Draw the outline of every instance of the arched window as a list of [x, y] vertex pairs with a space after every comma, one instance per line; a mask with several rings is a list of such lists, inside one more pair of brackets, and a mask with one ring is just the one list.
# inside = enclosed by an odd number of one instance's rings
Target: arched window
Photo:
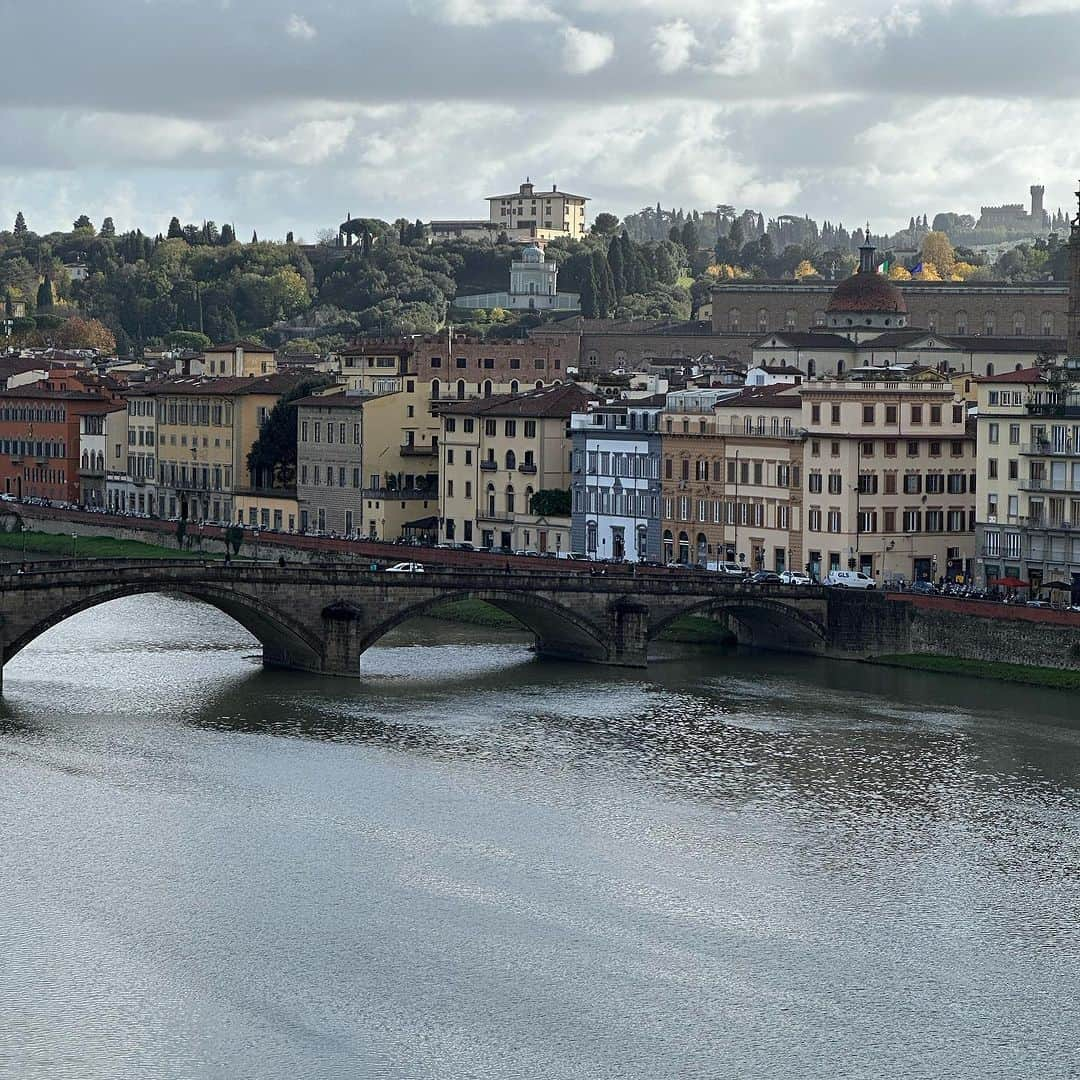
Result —
[[995, 332], [995, 313], [991, 310], [987, 310], [984, 314], [984, 321], [983, 332], [987, 335], [993, 335]]
[[456, 385], [456, 394], [458, 400], [464, 400], [466, 395], [466, 385], [465, 380], [459, 379]]
[[968, 317], [966, 312], [961, 310], [956, 312], [956, 333], [959, 335], [966, 335], [968, 332]]
[[506, 500], [506, 510], [508, 514], [513, 514], [515, 511], [515, 491], [513, 485], [507, 485], [505, 496]]
[[491, 380], [489, 379], [484, 381], [483, 386], [483, 395], [486, 399], [492, 396], [493, 385]]
[[807, 360], [807, 374], [808, 378], [814, 377], [816, 373], [816, 362], [813, 358]]
[[813, 317], [814, 327], [822, 327], [826, 325], [826, 314], [824, 310], [819, 309], [814, 311]]
[[431, 400], [439, 400], [440, 394], [440, 380], [436, 378], [431, 381]]
[[729, 331], [738, 332], [740, 328], [740, 321], [741, 315], [739, 307], [729, 309], [728, 321]]
[[678, 560], [680, 563], [687, 564], [690, 562], [690, 544], [688, 534], [684, 531], [680, 531], [679, 538], [679, 549]]
[[672, 531], [668, 529], [663, 532], [663, 558], [666, 563], [674, 561], [674, 544]]
[[513, 394], [518, 394], [520, 387], [519, 381], [515, 379], [511, 381], [510, 386], [510, 392]]
[[544, 385], [542, 380], [537, 380], [534, 388], [538, 390], [543, 388]]
[[989, 362], [986, 366], [986, 376], [993, 376], [995, 372], [994, 371], [994, 364]]
[[845, 369], [845, 365], [843, 359], [838, 359], [837, 366], [837, 374], [842, 375]]
[[588, 520], [586, 528], [586, 554], [595, 554], [597, 549], [597, 522]]
[[696, 560], [701, 565], [705, 565], [707, 562], [708, 548], [707, 539], [704, 533], [698, 533], [696, 540]]
[[534, 494], [534, 490], [531, 486], [527, 486], [524, 495], [524, 499], [523, 512], [532, 513], [532, 502]]
[[1013, 334], [1020, 337], [1026, 333], [1026, 321], [1023, 312], [1018, 311], [1013, 313]]
[[636, 550], [639, 561], [644, 561], [647, 557], [647, 550], [648, 546], [647, 541], [648, 538], [647, 525], [639, 524], [636, 529]]
[[505, 455], [505, 466], [507, 470], [512, 470], [516, 468], [516, 456], [514, 450], [508, 449]]
[[494, 518], [496, 511], [495, 506], [495, 488], [493, 484], [489, 483], [486, 490], [488, 509], [488, 517]]
[[1054, 316], [1052, 312], [1044, 311], [1041, 316], [1041, 332], [1043, 336], [1052, 336], [1054, 331]]
[[585, 362], [587, 367], [595, 367], [599, 366], [599, 354], [594, 350], [587, 353]]
[[797, 324], [797, 313], [795, 309], [787, 309], [785, 313], [785, 325], [786, 329], [791, 330], [795, 329]]

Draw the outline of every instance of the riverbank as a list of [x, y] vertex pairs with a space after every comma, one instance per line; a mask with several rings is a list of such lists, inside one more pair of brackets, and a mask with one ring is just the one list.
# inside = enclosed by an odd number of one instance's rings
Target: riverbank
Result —
[[80, 535], [75, 540], [70, 535], [25, 531], [21, 532], [0, 532], [0, 557], [7, 561], [19, 561], [24, 550], [27, 554], [47, 554], [57, 558], [184, 559], [220, 559], [224, 554], [220, 551], [183, 550], [131, 540], [125, 540], [109, 537]]
[[[424, 614], [439, 620], [495, 629], [521, 629], [522, 625], [516, 619], [484, 601], [476, 600], [463, 600], [436, 606]], [[659, 635], [659, 640], [689, 644], [730, 646], [735, 643], [735, 637], [728, 629], [716, 620], [705, 617], [692, 615], [676, 620]]]
[[1043, 667], [954, 658], [937, 655], [905, 654], [894, 654], [877, 657], [868, 662], [879, 665], [942, 674], [952, 674], [1026, 685], [1069, 690], [1080, 689], [1080, 671]]

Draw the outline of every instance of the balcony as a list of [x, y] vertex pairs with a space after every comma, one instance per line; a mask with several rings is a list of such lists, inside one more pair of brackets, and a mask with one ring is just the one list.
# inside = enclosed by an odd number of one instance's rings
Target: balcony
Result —
[[430, 444], [426, 445], [407, 443], [400, 446], [400, 455], [406, 457], [426, 457], [431, 458], [437, 456], [438, 448], [437, 444], [432, 445]]
[[1042, 479], [1023, 479], [1019, 481], [1019, 489], [1026, 491], [1057, 493], [1080, 493], [1080, 481], [1065, 480], [1058, 482], [1043, 477]]
[[526, 463], [522, 463], [518, 465], [518, 472], [525, 475], [536, 475], [538, 470], [536, 464]]
[[497, 471], [498, 465], [496, 461], [492, 460], [485, 460], [480, 462], [479, 467], [481, 471], [488, 472], [493, 472]]
[[1041, 456], [1074, 457], [1080, 458], [1080, 448], [1068, 447], [1055, 449], [1050, 440], [1020, 445], [1020, 453], [1025, 456]]

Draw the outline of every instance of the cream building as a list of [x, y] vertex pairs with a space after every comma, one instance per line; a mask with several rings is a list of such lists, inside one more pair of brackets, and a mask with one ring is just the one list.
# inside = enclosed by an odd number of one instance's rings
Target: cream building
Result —
[[[444, 542], [470, 543], [480, 548], [557, 552], [570, 550], [570, 497], [572, 441], [568, 430], [571, 413], [584, 411], [591, 397], [572, 383], [518, 394], [446, 403], [438, 408], [443, 430], [439, 442], [439, 537]], [[566, 492], [564, 513], [537, 513], [532, 498], [540, 492]]]
[[202, 357], [203, 371], [194, 373], [214, 377], [240, 377], [269, 375], [277, 372], [276, 354], [273, 350], [254, 342], [244, 340], [215, 346], [204, 350]]
[[520, 185], [517, 193], [487, 197], [490, 221], [512, 235], [524, 235], [534, 239], [552, 239], [562, 237], [580, 238], [586, 231], [586, 197], [559, 191], [555, 184], [550, 191], [537, 189], [530, 181]]
[[957, 396], [952, 383], [936, 372], [925, 370], [895, 377], [814, 381], [802, 385], [802, 426], [807, 434], [804, 452], [805, 511], [803, 541], [806, 564], [814, 574], [824, 577], [832, 569], [860, 569], [883, 583], [893, 580], [970, 579], [973, 570], [976, 472], [975, 440], [967, 428], [967, 404]]

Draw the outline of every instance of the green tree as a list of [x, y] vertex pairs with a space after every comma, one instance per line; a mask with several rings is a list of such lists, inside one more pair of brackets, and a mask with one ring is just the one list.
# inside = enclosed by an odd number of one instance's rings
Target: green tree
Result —
[[99, 234], [103, 238], [110, 239], [114, 238], [116, 234], [115, 226], [112, 216], [107, 216], [103, 220]]
[[36, 302], [36, 307], [39, 311], [50, 309], [54, 304], [53, 284], [50, 276], [47, 272], [38, 288]]
[[571, 513], [571, 490], [555, 489], [541, 489], [533, 494], [530, 504], [530, 513], [549, 517], [568, 517]]
[[14, 235], [17, 237], [25, 237], [28, 233], [28, 228], [22, 210], [17, 212], [14, 225]]
[[614, 235], [618, 229], [620, 223], [619, 219], [616, 215], [606, 212], [602, 212], [597, 215], [591, 228], [591, 232], [600, 236], [605, 236]]
[[236, 242], [235, 230], [231, 224], [226, 223], [221, 227], [220, 240], [221, 246], [227, 246]]
[[696, 252], [700, 246], [699, 243], [697, 227], [693, 220], [688, 219], [683, 225], [680, 234], [679, 240], [689, 256]]
[[627, 290], [624, 263], [624, 252], [618, 237], [613, 237], [608, 247], [607, 260], [612, 278], [614, 293], [616, 300], [620, 300]]
[[599, 317], [599, 305], [598, 296], [599, 288], [594, 266], [590, 257], [586, 262], [586, 266], [580, 280], [580, 300], [582, 316], [592, 319]]
[[178, 217], [174, 216], [170, 221], [167, 234], [167, 239], [184, 239], [183, 229]]
[[211, 346], [211, 340], [206, 334], [195, 331], [179, 330], [174, 330], [164, 336], [164, 344], [169, 348], [175, 350], [196, 351], [200, 352]]
[[596, 284], [597, 316], [605, 320], [610, 316], [614, 308], [616, 300], [614, 283], [611, 270], [607, 260], [601, 251], [594, 250], [591, 257]]
[[82, 213], [73, 224], [74, 231], [85, 231], [94, 232], [94, 227], [88, 215]]

